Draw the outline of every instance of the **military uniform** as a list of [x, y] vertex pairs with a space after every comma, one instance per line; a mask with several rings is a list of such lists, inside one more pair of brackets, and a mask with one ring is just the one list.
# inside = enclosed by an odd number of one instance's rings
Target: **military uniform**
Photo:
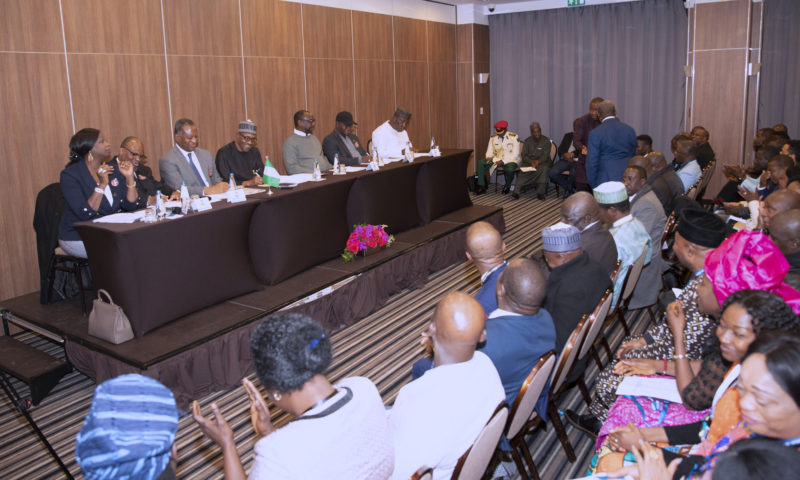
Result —
[[505, 186], [504, 193], [507, 193], [513, 180], [520, 161], [521, 147], [520, 141], [517, 134], [506, 130], [504, 135], [493, 134], [489, 141], [486, 153], [485, 158], [478, 160], [477, 165], [478, 185], [482, 188], [486, 188], [486, 169], [495, 161], [502, 160], [505, 177]]

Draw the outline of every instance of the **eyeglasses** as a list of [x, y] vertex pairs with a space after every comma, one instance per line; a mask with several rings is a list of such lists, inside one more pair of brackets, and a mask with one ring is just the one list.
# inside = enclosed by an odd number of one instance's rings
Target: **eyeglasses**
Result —
[[136, 153], [132, 151], [126, 147], [121, 147], [123, 148], [130, 153], [133, 157], [137, 158], [141, 161], [142, 160], [146, 160], [147, 158], [145, 154], [142, 154]]
[[303, 118], [300, 120], [303, 121], [308, 122], [313, 124], [317, 121], [315, 119]]
[[257, 144], [257, 137], [255, 136], [245, 136], [244, 134], [240, 133], [239, 134], [240, 136], [245, 143], [252, 144], [254, 145]]

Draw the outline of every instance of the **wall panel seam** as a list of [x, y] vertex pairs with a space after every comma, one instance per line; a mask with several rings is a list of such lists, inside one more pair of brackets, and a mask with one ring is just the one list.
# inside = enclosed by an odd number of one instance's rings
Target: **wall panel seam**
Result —
[[74, 113], [69, 68], [68, 56], [63, 15], [62, 0], [59, 0], [59, 9], [63, 48], [64, 48], [64, 58], [65, 64], [67, 85], [71, 119], [72, 129], [73, 135], [76, 131], [75, 126], [75, 117]]
[[[167, 91], [168, 107], [170, 122], [171, 131], [174, 124], [171, 97], [170, 83], [169, 76], [168, 57], [166, 39], [165, 21], [163, 0], [160, 0], [162, 30], [162, 36], [164, 52], [165, 76]], [[168, 144], [174, 143], [174, 139], [170, 138]]]
[[303, 8], [303, 4], [301, 1], [300, 6], [300, 12], [301, 34], [301, 49], [303, 60], [303, 75], [304, 97], [305, 109], [307, 110], [309, 108], [308, 103], [308, 91], [306, 66], [307, 60], [305, 52], [304, 22]]
[[245, 67], [244, 51], [243, 42], [243, 28], [242, 23], [241, 4], [241, 0], [238, 0], [239, 22], [241, 55], [242, 73], [243, 91], [243, 95], [245, 118], [249, 119], [247, 100], [246, 78]]

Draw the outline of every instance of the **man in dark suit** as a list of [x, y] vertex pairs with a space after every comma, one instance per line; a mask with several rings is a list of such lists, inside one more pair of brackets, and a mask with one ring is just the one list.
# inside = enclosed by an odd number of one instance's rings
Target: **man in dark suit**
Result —
[[138, 138], [133, 136], [128, 136], [121, 142], [119, 153], [112, 161], [117, 162], [129, 161], [134, 166], [134, 176], [140, 200], [140, 208], [144, 208], [147, 203], [153, 203], [157, 191], [161, 191], [163, 195], [170, 196], [172, 200], [178, 198], [180, 191], [173, 190], [170, 186], [163, 182], [155, 179], [150, 168], [145, 163], [147, 159], [142, 141]]
[[577, 192], [566, 199], [562, 205], [560, 213], [564, 223], [574, 226], [581, 232], [582, 248], [585, 253], [602, 267], [610, 275], [616, 267], [617, 259], [617, 248], [612, 235], [603, 226], [599, 220], [599, 205], [592, 195], [587, 192]]
[[560, 352], [584, 314], [590, 314], [599, 302], [604, 292], [612, 287], [608, 273], [585, 253], [581, 246], [581, 235], [576, 227], [562, 223], [545, 228], [542, 232], [542, 244], [545, 260], [551, 272], [548, 278], [544, 307], [552, 316], [556, 331], [556, 351]]
[[697, 150], [696, 157], [701, 169], [705, 169], [708, 164], [715, 158], [715, 154], [709, 143], [709, 132], [704, 127], [697, 125], [691, 131], [691, 135], [693, 140], [697, 146]]
[[683, 184], [677, 174], [672, 167], [668, 165], [664, 156], [661, 152], [651, 152], [646, 157], [638, 156], [632, 157], [628, 164], [629, 167], [636, 166], [643, 168], [647, 176], [646, 185], [650, 187], [660, 202], [666, 216], [670, 215], [674, 209], [675, 200], [683, 194]]
[[175, 123], [174, 130], [175, 145], [159, 159], [159, 169], [162, 180], [175, 190], [180, 190], [183, 181], [186, 185], [190, 195], [204, 195], [224, 193], [228, 188], [228, 184], [220, 177], [210, 152], [198, 147], [198, 128], [191, 119], [181, 118]]
[[577, 191], [590, 191], [588, 184], [586, 170], [586, 159], [588, 139], [590, 132], [600, 124], [598, 115], [597, 107], [604, 100], [600, 97], [595, 97], [590, 102], [588, 113], [574, 120], [573, 125], [573, 131], [574, 133], [572, 142], [574, 147], [575, 160], [574, 179], [574, 186]]
[[352, 131], [352, 127], [359, 125], [354, 120], [352, 114], [346, 111], [337, 113], [336, 117], [334, 130], [323, 140], [322, 147], [325, 156], [333, 166], [335, 157], [338, 153], [338, 159], [340, 164], [351, 165], [356, 165], [369, 160], [364, 158], [367, 154], [359, 139]]
[[601, 119], [601, 124], [590, 132], [587, 147], [586, 172], [589, 185], [593, 188], [608, 181], [620, 181], [629, 159], [634, 156], [637, 145], [635, 132], [633, 128], [617, 119], [614, 102], [606, 100], [598, 104], [598, 112]]

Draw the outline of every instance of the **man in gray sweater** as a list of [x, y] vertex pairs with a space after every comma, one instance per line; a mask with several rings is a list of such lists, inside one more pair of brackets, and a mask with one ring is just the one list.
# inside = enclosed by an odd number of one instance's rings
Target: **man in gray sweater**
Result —
[[319, 162], [320, 171], [324, 171], [332, 168], [323, 153], [322, 146], [318, 138], [312, 134], [316, 123], [314, 115], [304, 110], [299, 110], [294, 115], [294, 132], [284, 143], [282, 149], [284, 165], [289, 175], [301, 173], [313, 173], [315, 160]]

